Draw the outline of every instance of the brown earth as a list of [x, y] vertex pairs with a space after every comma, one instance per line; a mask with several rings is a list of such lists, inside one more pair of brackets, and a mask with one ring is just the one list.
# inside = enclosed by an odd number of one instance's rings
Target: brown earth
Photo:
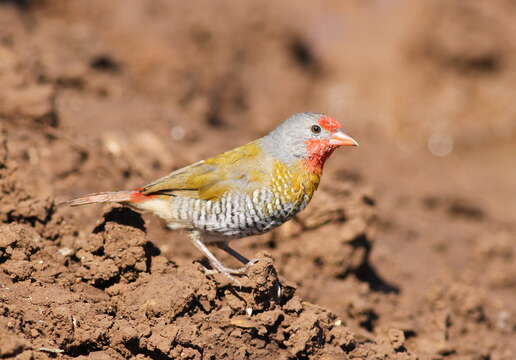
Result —
[[[516, 211], [514, 154], [516, 150], [516, 3], [507, 0], [467, 2], [443, 0], [416, 2], [405, 0], [298, 2], [221, 1], [91, 1], [0, 0], [0, 358], [281, 359], [436, 359], [507, 360], [516, 358]], [[322, 185], [309, 207], [295, 220], [266, 235], [233, 243], [244, 255], [261, 258], [236, 289], [222, 276], [202, 272], [203, 259], [183, 234], [169, 231], [156, 219], [117, 206], [69, 208], [57, 207], [56, 203], [88, 192], [135, 188], [180, 167], [259, 137], [293, 112], [322, 111], [339, 118], [362, 147], [338, 151], [328, 163]], [[229, 265], [234, 260], [219, 254]]]

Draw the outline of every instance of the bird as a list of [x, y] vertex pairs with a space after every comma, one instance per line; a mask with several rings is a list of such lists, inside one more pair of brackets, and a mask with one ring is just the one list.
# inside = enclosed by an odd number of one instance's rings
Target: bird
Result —
[[[292, 115], [268, 134], [247, 144], [179, 169], [144, 186], [133, 190], [95, 193], [64, 202], [71, 206], [76, 206], [97, 203], [120, 203], [142, 212], [149, 212], [164, 220], [169, 228], [185, 230], [192, 242], [208, 260], [214, 272], [219, 272], [238, 284], [238, 280], [232, 275], [243, 275], [258, 259], [248, 259], [229, 246], [229, 241], [268, 232], [291, 219], [307, 206], [319, 185], [325, 163], [335, 149], [344, 146], [358, 146], [358, 142], [343, 132], [341, 123], [333, 117], [320, 113], [306, 112]], [[207, 245], [219, 247], [244, 265], [238, 268], [227, 267], [213, 254]]]

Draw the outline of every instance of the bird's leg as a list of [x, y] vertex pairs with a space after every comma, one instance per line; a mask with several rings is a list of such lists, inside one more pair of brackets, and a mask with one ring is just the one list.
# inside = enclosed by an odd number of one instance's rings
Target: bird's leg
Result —
[[240, 274], [244, 273], [247, 267], [236, 269], [229, 268], [223, 265], [207, 247], [202, 240], [201, 235], [199, 231], [191, 231], [189, 234], [190, 238], [193, 243], [208, 259], [213, 268], [217, 271], [223, 274], [236, 283], [239, 284], [239, 281], [230, 274]]
[[224, 243], [218, 243], [217, 245], [218, 247], [234, 257], [241, 262], [244, 266], [238, 269], [233, 269], [239, 271], [239, 273], [242, 273], [246, 271], [249, 267], [253, 265], [259, 261], [259, 259], [253, 259], [249, 260], [244, 256], [239, 253], [235, 250], [231, 248], [227, 242], [222, 242]]

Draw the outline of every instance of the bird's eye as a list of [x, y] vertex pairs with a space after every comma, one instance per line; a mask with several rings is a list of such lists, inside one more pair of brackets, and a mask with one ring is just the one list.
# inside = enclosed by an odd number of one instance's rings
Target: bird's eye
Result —
[[311, 130], [312, 133], [315, 134], [319, 134], [321, 131], [321, 127], [318, 125], [312, 125]]

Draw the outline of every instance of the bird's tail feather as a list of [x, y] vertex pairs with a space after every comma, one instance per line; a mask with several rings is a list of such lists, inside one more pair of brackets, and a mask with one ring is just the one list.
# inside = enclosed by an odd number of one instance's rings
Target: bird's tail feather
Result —
[[140, 191], [129, 190], [124, 191], [94, 193], [78, 198], [67, 201], [62, 203], [63, 205], [76, 206], [85, 205], [95, 203], [122, 202], [127, 202], [133, 200], [134, 196], [140, 194]]

